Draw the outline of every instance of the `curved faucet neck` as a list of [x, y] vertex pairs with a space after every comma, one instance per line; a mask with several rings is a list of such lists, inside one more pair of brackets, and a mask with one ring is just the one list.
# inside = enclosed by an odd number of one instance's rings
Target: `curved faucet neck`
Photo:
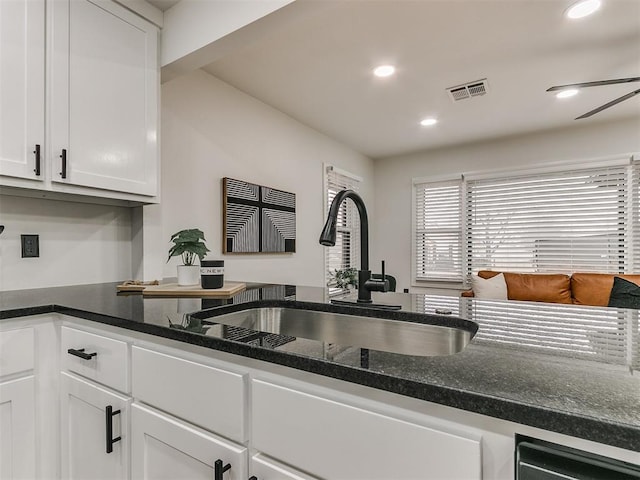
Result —
[[368, 217], [365, 205], [363, 200], [354, 190], [342, 190], [336, 194], [332, 202], [329, 212], [329, 218], [336, 220], [338, 215], [340, 206], [346, 198], [350, 198], [356, 206], [359, 214], [360, 224], [360, 248], [361, 266], [360, 270], [365, 271], [369, 270], [368, 232]]

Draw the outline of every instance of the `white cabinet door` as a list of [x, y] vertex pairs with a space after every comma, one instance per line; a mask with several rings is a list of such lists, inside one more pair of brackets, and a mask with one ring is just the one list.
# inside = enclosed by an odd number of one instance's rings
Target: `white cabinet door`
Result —
[[289, 480], [316, 480], [316, 477], [312, 477], [304, 473], [293, 470], [291, 467], [284, 465], [261, 454], [256, 454], [251, 459], [250, 469], [252, 477], [256, 480], [280, 480], [284, 479]]
[[159, 75], [157, 54], [158, 32], [157, 28], [119, 5], [109, 0], [52, 0], [51, 69], [51, 147], [52, 181], [151, 196], [157, 195], [158, 164], [157, 145]]
[[[170, 413], [191, 423], [240, 443], [247, 441], [245, 423], [247, 398], [246, 393], [246, 374], [234, 372], [163, 353], [135, 346], [132, 349], [132, 370], [133, 396], [144, 403]], [[185, 392], [191, 392], [189, 401], [185, 402]]]
[[36, 158], [36, 144], [43, 160], [44, 150], [45, 37], [45, 0], [1, 0], [0, 5], [0, 175], [36, 179], [43, 179], [43, 167], [37, 173]]
[[83, 480], [90, 479], [129, 479], [129, 438], [128, 434], [130, 399], [68, 373], [62, 372], [61, 380], [62, 403], [61, 407], [62, 463], [62, 478]]
[[[242, 446], [226, 441], [190, 424], [161, 413], [150, 408], [134, 403], [132, 407], [132, 478], [149, 480], [202, 479], [247, 480], [247, 450]], [[183, 392], [185, 402], [189, 402], [189, 396], [194, 392]]]
[[35, 443], [35, 413], [34, 376], [0, 383], [0, 478], [4, 480], [15, 479], [35, 479], [36, 466]]
[[460, 432], [460, 426], [439, 424], [432, 426], [423, 425], [424, 419], [416, 419], [417, 423], [286, 387], [259, 380], [252, 380], [253, 445], [255, 449], [320, 478], [400, 480], [430, 479], [439, 480], [481, 480], [481, 440], [475, 432]]

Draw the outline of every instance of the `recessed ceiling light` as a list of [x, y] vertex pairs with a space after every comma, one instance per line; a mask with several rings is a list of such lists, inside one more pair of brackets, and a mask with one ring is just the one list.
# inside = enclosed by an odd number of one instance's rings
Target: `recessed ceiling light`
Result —
[[383, 65], [376, 67], [373, 72], [375, 76], [380, 77], [387, 77], [393, 75], [395, 72], [395, 67], [391, 65]]
[[433, 118], [424, 118], [420, 123], [420, 125], [425, 126], [430, 126], [435, 125], [438, 121], [437, 119]]
[[568, 89], [558, 92], [556, 95], [557, 98], [568, 98], [574, 96], [578, 94], [578, 90], [576, 89]]
[[601, 4], [601, 0], [582, 0], [572, 5], [566, 12], [566, 16], [571, 19], [577, 19], [585, 17], [595, 12], [600, 8]]

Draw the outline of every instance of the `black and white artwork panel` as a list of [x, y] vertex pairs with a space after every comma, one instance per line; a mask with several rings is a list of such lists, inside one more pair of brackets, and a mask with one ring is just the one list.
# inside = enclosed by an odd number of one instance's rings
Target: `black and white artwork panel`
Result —
[[225, 240], [223, 246], [224, 253], [295, 253], [296, 225], [295, 194], [230, 178], [223, 178], [224, 209], [223, 216]]

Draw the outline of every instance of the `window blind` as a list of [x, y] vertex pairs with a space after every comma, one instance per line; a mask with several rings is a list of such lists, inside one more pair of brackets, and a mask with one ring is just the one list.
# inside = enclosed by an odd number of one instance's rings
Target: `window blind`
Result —
[[[343, 290], [335, 287], [334, 277], [335, 271], [347, 268], [359, 268], [360, 262], [360, 234], [359, 217], [356, 205], [349, 198], [341, 204], [338, 217], [336, 243], [334, 247], [325, 247], [325, 275], [326, 283], [330, 288], [330, 295], [342, 292]], [[359, 193], [360, 179], [350, 173], [341, 171], [331, 166], [326, 166], [325, 170], [326, 180], [326, 197], [325, 220], [334, 197], [340, 190], [349, 189]]]
[[450, 311], [452, 315], [465, 317], [465, 312], [461, 311], [461, 305], [460, 298], [456, 296], [432, 295], [424, 295], [414, 294], [414, 305], [413, 307], [415, 312], [426, 314], [436, 314], [436, 310], [443, 311]]
[[636, 273], [640, 268], [640, 162], [626, 163], [622, 160], [615, 164], [523, 174], [493, 178], [486, 176], [454, 182], [415, 182], [414, 187], [415, 200], [413, 264], [415, 281], [463, 282], [468, 275], [484, 269], [536, 273], [565, 272]]
[[474, 341], [478, 345], [485, 343], [541, 353], [595, 360], [599, 362], [622, 365], [637, 369], [639, 364], [637, 348], [633, 350], [634, 338], [637, 333], [637, 311], [598, 307], [590, 307], [519, 302], [486, 300], [474, 301], [460, 298], [461, 302], [468, 303], [469, 318], [478, 323], [480, 327]]
[[488, 180], [468, 181], [466, 185], [466, 233], [469, 270], [475, 272], [483, 269], [525, 272], [624, 272], [628, 269], [629, 239], [626, 226], [628, 213], [627, 166], [613, 166], [608, 168], [589, 169]]
[[638, 310], [529, 302], [490, 300], [476, 300], [461, 297], [415, 294], [414, 299], [414, 311], [433, 315], [437, 309], [448, 309], [455, 315], [474, 321], [480, 326], [473, 341], [475, 348], [484, 346], [514, 348], [519, 352], [527, 351], [532, 353], [577, 358], [615, 365], [621, 365], [637, 371], [640, 366], [640, 353], [637, 348], [639, 331], [638, 320]]
[[633, 160], [631, 168], [631, 176], [632, 178], [630, 192], [631, 203], [628, 216], [628, 224], [631, 225], [630, 231], [631, 241], [631, 254], [630, 254], [632, 266], [630, 269], [631, 273], [636, 273], [640, 268], [640, 160]]
[[414, 261], [415, 279], [425, 281], [429, 280], [459, 282], [463, 281], [462, 254], [462, 237], [463, 233], [461, 201], [462, 183], [460, 179], [455, 181], [431, 183], [421, 183], [414, 185], [415, 203]]

